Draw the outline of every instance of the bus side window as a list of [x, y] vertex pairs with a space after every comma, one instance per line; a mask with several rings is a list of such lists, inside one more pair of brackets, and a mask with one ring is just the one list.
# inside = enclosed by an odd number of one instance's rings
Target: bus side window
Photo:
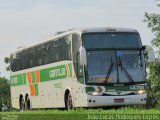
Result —
[[10, 57], [11, 59], [11, 69], [13, 72], [17, 71], [17, 66], [16, 68], [17, 64], [16, 54], [15, 53], [10, 55], [12, 56]]
[[19, 65], [18, 70], [22, 70], [23, 68], [23, 59], [22, 52], [19, 52], [18, 55], [18, 67]]
[[77, 64], [78, 62], [77, 67], [77, 77], [79, 82], [83, 84], [84, 84], [84, 69], [82, 65], [80, 65], [80, 61], [79, 52], [77, 55]]
[[70, 36], [64, 36], [66, 37], [59, 38], [58, 43], [58, 61], [65, 60], [71, 60], [71, 41]]
[[23, 69], [27, 69], [27, 61], [28, 59], [27, 54], [27, 50], [23, 50], [25, 51], [22, 51], [22, 55], [23, 61], [22, 59], [23, 63]]
[[34, 48], [30, 48], [28, 52], [30, 53], [28, 55], [29, 59], [29, 68], [35, 67], [34, 66]]
[[44, 51], [45, 47], [42, 43], [42, 45], [39, 45], [35, 47], [35, 54], [36, 52], [34, 62], [34, 66], [37, 66], [44, 65], [44, 60], [45, 56]]

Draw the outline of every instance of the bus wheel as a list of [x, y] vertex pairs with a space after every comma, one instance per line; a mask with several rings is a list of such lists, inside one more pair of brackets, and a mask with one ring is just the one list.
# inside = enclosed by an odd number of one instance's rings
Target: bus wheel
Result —
[[73, 105], [71, 93], [69, 91], [66, 101], [66, 109], [68, 110], [72, 110], [73, 109]]
[[25, 109], [25, 102], [23, 97], [21, 97], [20, 102], [20, 111], [24, 111]]
[[26, 102], [26, 109], [27, 111], [31, 110], [31, 106], [29, 97], [27, 97], [25, 104]]

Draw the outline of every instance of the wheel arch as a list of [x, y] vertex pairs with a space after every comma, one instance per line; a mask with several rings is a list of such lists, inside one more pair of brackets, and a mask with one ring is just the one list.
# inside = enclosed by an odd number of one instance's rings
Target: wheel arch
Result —
[[21, 106], [22, 98], [25, 102], [24, 95], [23, 93], [20, 93], [19, 98], [19, 109], [21, 110], [22, 109]]
[[66, 103], [67, 97], [70, 92], [72, 99], [72, 100], [73, 104], [72, 102], [74, 108], [75, 106], [75, 102], [74, 104], [75, 100], [74, 102], [74, 96], [72, 92], [71, 87], [70, 89], [69, 87], [65, 89], [64, 96], [64, 104], [66, 108]]
[[28, 100], [29, 100], [29, 104], [30, 108], [30, 110], [32, 105], [30, 93], [28, 92], [26, 92], [25, 96], [25, 100], [26, 108], [28, 104]]
[[26, 101], [28, 97], [30, 100], [30, 94], [27, 92], [25, 95], [25, 101]]
[[23, 97], [24, 99], [24, 94], [22, 93], [20, 93], [19, 98], [19, 104], [21, 101]]
[[66, 107], [66, 102], [67, 96], [70, 92], [71, 93], [70, 89], [68, 88], [67, 88], [64, 93], [64, 102]]

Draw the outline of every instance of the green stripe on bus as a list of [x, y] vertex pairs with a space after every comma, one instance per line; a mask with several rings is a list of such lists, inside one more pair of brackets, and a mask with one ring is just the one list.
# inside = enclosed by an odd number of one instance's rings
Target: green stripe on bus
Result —
[[72, 63], [68, 64], [70, 73], [70, 77], [72, 77], [72, 64], [70, 64]]
[[94, 92], [95, 90], [95, 88], [93, 87], [86, 87], [86, 92]]
[[120, 91], [132, 91], [139, 90], [146, 89], [146, 85], [131, 85], [127, 86], [105, 86], [106, 91], [113, 91], [111, 90]]
[[34, 84], [35, 92], [35, 96], [38, 96], [38, 84]]
[[[40, 70], [40, 82], [43, 82], [53, 80], [57, 80], [67, 78], [67, 72], [66, 65], [59, 65], [61, 66], [52, 67]], [[19, 74], [12, 76], [11, 77], [11, 86], [14, 86], [27, 84], [26, 73], [22, 73], [24, 74]], [[32, 83], [35, 83], [36, 77], [34, 71], [31, 71], [32, 77]], [[70, 74], [69, 76], [72, 77], [72, 64], [67, 65], [69, 66]]]
[[31, 72], [32, 78], [32, 83], [35, 83], [36, 81], [36, 79], [34, 71]]
[[109, 91], [130, 91], [130, 86], [105, 86], [106, 92]]
[[[133, 91], [142, 90], [146, 89], [146, 85], [131, 85], [127, 86], [103, 86], [105, 87], [98, 86], [101, 87], [103, 91], [101, 92], [108, 92], [123, 91]], [[98, 88], [97, 86], [92, 87], [94, 86], [87, 86], [86, 88], [86, 92], [94, 92], [97, 90], [95, 88], [99, 89]]]
[[18, 74], [18, 75], [11, 76], [10, 80], [11, 78], [11, 86], [23, 85], [24, 84], [22, 74]]
[[65, 66], [66, 65], [59, 65], [61, 66], [52, 67], [47, 69], [41, 70], [40, 71], [40, 82], [42, 82], [52, 80], [56, 80], [66, 78], [67, 72]]
[[24, 73], [22, 74], [23, 78], [23, 84], [26, 84], [27, 83], [26, 78], [26, 73]]

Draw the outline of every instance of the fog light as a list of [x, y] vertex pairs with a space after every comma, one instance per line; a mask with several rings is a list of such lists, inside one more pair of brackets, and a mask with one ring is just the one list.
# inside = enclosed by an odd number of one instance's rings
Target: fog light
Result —
[[103, 94], [100, 92], [88, 92], [89, 95], [97, 96], [101, 96]]
[[147, 92], [144, 90], [140, 90], [135, 93], [139, 94], [143, 94]]

